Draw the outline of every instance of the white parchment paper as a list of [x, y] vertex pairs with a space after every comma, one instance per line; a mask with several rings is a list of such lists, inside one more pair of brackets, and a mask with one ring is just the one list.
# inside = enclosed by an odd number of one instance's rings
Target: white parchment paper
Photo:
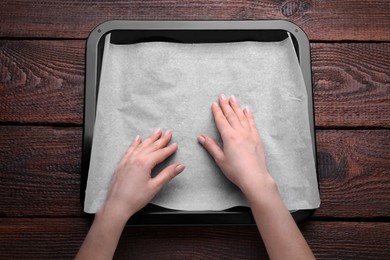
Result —
[[218, 97], [222, 92], [227, 96], [235, 94], [242, 106], [248, 105], [253, 113], [264, 144], [268, 169], [276, 181], [283, 199], [289, 210], [308, 209], [317, 208], [320, 204], [313, 154], [308, 115], [307, 95], [301, 71], [290, 38], [280, 42], [248, 42], [201, 44], [186, 44], [162, 42], [153, 42], [122, 45], [110, 44], [108, 35], [105, 44], [90, 164], [84, 210], [89, 213], [95, 213], [104, 201], [115, 169], [122, 156], [137, 134], [145, 140], [156, 128], [169, 129], [173, 132], [172, 142], [178, 143], [180, 149], [164, 164], [159, 166], [154, 174], [167, 164], [178, 161], [186, 165], [186, 169], [159, 192], [151, 203], [172, 209], [187, 210], [221, 210], [236, 206], [248, 206], [247, 202], [238, 188], [226, 179], [212, 159], [196, 140], [199, 134], [206, 133], [221, 142], [212, 115], [211, 104], [218, 101]]

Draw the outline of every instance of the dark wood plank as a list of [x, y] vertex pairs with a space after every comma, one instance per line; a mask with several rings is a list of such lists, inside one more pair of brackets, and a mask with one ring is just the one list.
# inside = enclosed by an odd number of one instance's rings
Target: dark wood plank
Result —
[[315, 213], [315, 217], [343, 217], [347, 218], [362, 217], [390, 217], [390, 211], [389, 203], [390, 193], [390, 130], [376, 130], [370, 131], [317, 131], [317, 151], [321, 198], [322, 202], [321, 206]]
[[84, 68], [84, 55], [85, 41], [0, 41], [0, 121], [12, 122], [55, 123], [70, 123], [81, 124], [83, 112]]
[[[84, 41], [0, 41], [0, 110], [0, 121], [6, 122], [31, 123], [63, 123], [82, 124], [84, 76]], [[349, 44], [320, 44], [314, 43], [312, 49], [316, 126], [323, 127], [364, 126], [377, 127], [390, 127], [390, 61], [390, 44], [386, 43], [378, 44], [359, 43]]]
[[0, 3], [0, 37], [15, 37], [86, 38], [91, 30], [104, 21], [115, 19], [134, 20], [246, 20], [277, 19], [290, 20], [303, 28], [311, 40], [365, 40], [388, 41], [390, 37], [389, 26], [390, 28], [390, 4], [388, 0], [357, 1], [352, 0], [338, 1], [325, 0], [303, 1], [286, 1], [274, 0], [252, 1], [235, 1], [231, 0], [220, 2], [199, 0], [157, 1], [148, 0], [128, 1], [43, 1], [33, 2], [26, 0], [7, 0]]
[[46, 219], [34, 218], [30, 219], [26, 218], [0, 218], [0, 259], [73, 259], [77, 252], [88, 231], [89, 225], [88, 219], [78, 218], [58, 218], [60, 219], [51, 218]]
[[390, 223], [377, 223], [373, 222], [369, 223], [349, 222], [310, 222], [302, 225], [301, 230], [313, 251], [317, 259], [388, 259], [390, 252], [389, 242], [390, 236]]
[[344, 43], [340, 44], [312, 44], [312, 64], [316, 121], [316, 125], [325, 127], [350, 126], [365, 126], [386, 127], [390, 127], [390, 44], [359, 44], [355, 43], [349, 44]]
[[[250, 227], [127, 227], [123, 233], [116, 252], [116, 259], [245, 259], [262, 259], [267, 255], [258, 232], [255, 226]], [[68, 259], [74, 257], [88, 230], [88, 221], [82, 218], [20, 219], [9, 218], [11, 219], [0, 219], [0, 259], [30, 259], [34, 258], [45, 259]], [[301, 229], [317, 259], [388, 259], [390, 252], [389, 242], [390, 234], [390, 223], [321, 222], [316, 220], [302, 224]]]
[[[81, 160], [81, 127], [70, 128], [50, 127], [0, 126], [0, 167], [1, 171], [0, 180], [0, 215], [4, 217], [53, 216], [81, 216], [82, 212], [79, 200], [80, 168]], [[317, 132], [318, 158], [322, 206], [316, 212], [315, 217], [348, 218], [378, 218], [390, 216], [390, 209], [387, 204], [390, 196], [390, 180], [389, 176], [390, 162], [390, 130], [352, 131], [322, 131]]]
[[0, 167], [1, 171], [0, 178], [0, 217], [15, 216], [61, 216], [80, 215], [82, 211], [79, 198], [80, 185], [81, 141], [82, 132], [80, 128], [44, 127], [10, 126], [0, 126]]

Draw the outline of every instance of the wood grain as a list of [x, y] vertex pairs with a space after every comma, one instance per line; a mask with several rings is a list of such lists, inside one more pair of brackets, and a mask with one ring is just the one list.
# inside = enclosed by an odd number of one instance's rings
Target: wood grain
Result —
[[318, 171], [320, 183], [321, 205], [314, 215], [317, 217], [343, 217], [347, 218], [362, 217], [390, 217], [390, 211], [389, 203], [390, 193], [390, 130], [385, 130], [339, 131], [317, 131], [317, 143]]
[[[82, 127], [0, 126], [0, 167], [2, 171], [0, 178], [0, 216], [5, 217], [58, 216], [82, 216], [82, 212], [79, 199], [81, 152], [81, 143]], [[390, 209], [387, 204], [390, 196], [390, 130], [340, 131], [328, 131], [322, 130], [317, 132], [319, 175], [322, 204], [316, 212], [314, 217], [347, 218], [382, 218], [390, 216]]]
[[84, 41], [0, 41], [0, 121], [26, 123], [66, 123], [81, 124], [83, 113], [84, 67]]
[[314, 96], [316, 125], [326, 127], [351, 126], [365, 126], [386, 127], [390, 127], [390, 44], [359, 44], [355, 43], [349, 44], [345, 43], [341, 44], [336, 43], [334, 44], [312, 44], [312, 65], [314, 92]]
[[[30, 123], [68, 123], [81, 125], [83, 113], [84, 65], [84, 41], [0, 41], [0, 121], [7, 122]], [[390, 52], [390, 43], [319, 44], [315, 42], [312, 46], [312, 62], [316, 123], [317, 127], [390, 127]]]
[[302, 1], [294, 0], [232, 1], [179, 0], [173, 1], [168, 0], [158, 1], [149, 0], [125, 1], [39, 1], [17, 0], [5, 0], [0, 3], [0, 37], [27, 37], [66, 38], [86, 38], [91, 30], [104, 21], [116, 19], [129, 20], [245, 20], [280, 19], [292, 21], [303, 28], [311, 40], [337, 41], [342, 40], [386, 41], [390, 40], [390, 4], [388, 0], [356, 1], [352, 0], [338, 1], [324, 0]]
[[[255, 226], [250, 227], [127, 227], [123, 233], [117, 249], [115, 259], [251, 259], [263, 259], [267, 256], [258, 232]], [[74, 257], [88, 230], [88, 221], [81, 218], [20, 219], [11, 218], [7, 219], [0, 219], [0, 259], [31, 259], [35, 258], [44, 259], [69, 259]], [[390, 253], [389, 241], [390, 235], [390, 223], [367, 223], [311, 221], [302, 225], [301, 229], [317, 259], [387, 259]]]
[[0, 217], [15, 216], [61, 216], [82, 215], [80, 204], [80, 180], [82, 132], [81, 128], [10, 126], [0, 126], [0, 167], [1, 171], [0, 180]]
[[[301, 229], [318, 259], [390, 259], [390, 209], [389, 205], [390, 190], [390, 0], [355, 1], [311, 0], [230, 0], [222, 1], [186, 0], [82, 1], [78, 0], [60, 1], [2, 0], [0, 4], [0, 259], [73, 259], [89, 228], [89, 222], [81, 210], [79, 190], [80, 185], [84, 87], [85, 41], [93, 28], [105, 21], [115, 19], [140, 20], [236, 20], [282, 19], [294, 22], [306, 32], [311, 41], [314, 96], [317, 128], [324, 129], [317, 131], [317, 152], [322, 204], [310, 221], [303, 224]], [[266, 252], [255, 226], [247, 227], [131, 227], [125, 228], [116, 253], [116, 259], [265, 259]]]

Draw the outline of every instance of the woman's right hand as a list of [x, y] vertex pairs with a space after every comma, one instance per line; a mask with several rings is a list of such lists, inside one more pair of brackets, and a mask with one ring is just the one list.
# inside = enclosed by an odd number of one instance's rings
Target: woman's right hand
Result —
[[313, 253], [296, 225], [294, 220], [283, 202], [273, 178], [269, 174], [266, 165], [263, 146], [254, 121], [252, 114], [248, 108], [241, 109], [235, 97], [231, 96], [228, 102], [223, 94], [219, 99], [219, 106], [215, 102], [212, 106], [215, 121], [223, 142], [223, 149], [221, 149], [213, 139], [206, 135], [202, 135], [198, 137], [199, 141], [211, 155], [229, 180], [236, 184], [246, 196], [251, 207], [252, 212], [268, 253], [270, 259], [315, 259]]
[[266, 165], [263, 145], [256, 127], [252, 113], [247, 107], [242, 110], [236, 98], [232, 96], [227, 100], [223, 93], [219, 98], [219, 106], [216, 102], [212, 104], [212, 109], [216, 125], [223, 142], [223, 149], [210, 137], [204, 134], [199, 136], [198, 140], [210, 154], [214, 159], [225, 175], [229, 180], [238, 186], [247, 197], [252, 191], [258, 190], [265, 185], [270, 184], [274, 185], [273, 179], [269, 174]]

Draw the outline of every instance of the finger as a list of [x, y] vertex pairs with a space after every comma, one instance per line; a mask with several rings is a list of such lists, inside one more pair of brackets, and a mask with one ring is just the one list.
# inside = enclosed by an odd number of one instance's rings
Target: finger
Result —
[[250, 107], [245, 107], [243, 111], [244, 114], [248, 120], [249, 124], [251, 128], [252, 132], [255, 132], [258, 136], [258, 130], [256, 126], [256, 123], [255, 123], [253, 115], [250, 109], [248, 108]]
[[172, 136], [172, 132], [169, 130], [167, 130], [160, 138], [150, 145], [149, 146], [146, 151], [148, 152], [152, 152], [162, 148], [166, 146], [169, 142], [170, 141]]
[[152, 167], [154, 167], [165, 160], [170, 156], [177, 150], [178, 146], [176, 143], [175, 143], [168, 146], [153, 152], [149, 155], [149, 158], [152, 164]]
[[226, 131], [230, 130], [232, 128], [222, 111], [218, 104], [214, 103], [212, 105], [212, 109], [214, 117], [215, 122], [218, 130], [221, 135]]
[[226, 98], [224, 94], [222, 94], [219, 98], [219, 100], [220, 106], [227, 120], [232, 127], [236, 129], [238, 127], [241, 125], [237, 116], [230, 105]]
[[141, 147], [146, 147], [150, 145], [152, 143], [153, 143], [161, 137], [162, 132], [160, 128], [159, 128], [155, 130], [148, 138], [144, 140], [140, 146]]
[[142, 141], [139, 135], [137, 135], [130, 146], [129, 147], [126, 152], [124, 156], [125, 157], [127, 157], [132, 154], [132, 153], [136, 148]]
[[229, 100], [230, 105], [238, 118], [242, 126], [247, 127], [249, 127], [249, 123], [248, 120], [241, 109], [239, 104], [235, 96], [233, 95], [232, 95]]
[[223, 160], [224, 154], [222, 150], [216, 142], [210, 137], [206, 135], [201, 135], [198, 137], [198, 141], [214, 159], [217, 163], [221, 162]]
[[159, 189], [161, 188], [167, 183], [171, 180], [176, 176], [182, 172], [185, 168], [184, 164], [176, 163], [175, 164], [169, 165], [156, 176], [153, 179], [152, 177], [152, 181]]

